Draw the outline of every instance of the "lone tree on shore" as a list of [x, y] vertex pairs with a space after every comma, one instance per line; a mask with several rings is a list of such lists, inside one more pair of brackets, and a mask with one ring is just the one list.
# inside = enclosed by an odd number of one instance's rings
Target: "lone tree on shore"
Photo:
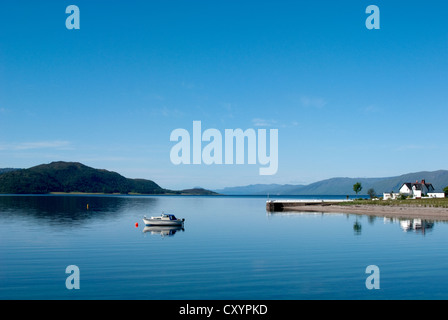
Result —
[[376, 193], [374, 189], [372, 188], [370, 188], [367, 192], [367, 193], [370, 197], [370, 199], [372, 199], [376, 197]]
[[354, 192], [355, 190], [356, 195], [358, 195], [358, 193], [362, 190], [362, 186], [360, 182], [358, 182], [354, 184], [353, 187]]
[[445, 194], [445, 197], [448, 197], [448, 186], [443, 189], [443, 190]]

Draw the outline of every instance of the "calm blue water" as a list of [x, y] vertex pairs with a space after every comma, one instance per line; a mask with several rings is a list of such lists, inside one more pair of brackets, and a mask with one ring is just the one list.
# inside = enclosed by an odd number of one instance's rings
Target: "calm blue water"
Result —
[[[106, 196], [0, 196], [0, 299], [270, 299], [448, 299], [448, 270], [448, 223], [427, 221], [425, 229], [402, 229], [406, 222], [386, 221], [382, 218], [341, 214], [282, 213], [268, 214], [265, 210], [265, 197]], [[145, 230], [141, 218], [145, 215], [159, 215], [162, 211], [169, 212], [186, 219], [184, 230]], [[368, 290], [364, 284], [368, 275], [364, 272], [368, 265], [377, 265], [380, 270], [380, 290]], [[68, 275], [64, 271], [71, 264], [80, 268], [80, 290], [68, 290], [64, 284]]]

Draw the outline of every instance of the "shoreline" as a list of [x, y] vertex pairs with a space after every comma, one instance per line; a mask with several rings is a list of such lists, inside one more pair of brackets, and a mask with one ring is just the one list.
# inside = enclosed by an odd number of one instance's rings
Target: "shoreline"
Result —
[[223, 196], [222, 194], [190, 193], [156, 193], [152, 194], [138, 193], [99, 193], [77, 192], [50, 192], [48, 193], [0, 193], [0, 196], [54, 196], [52, 195], [59, 196], [69, 196], [73, 195], [86, 196]]
[[409, 218], [413, 219], [417, 218], [429, 220], [442, 221], [448, 221], [448, 208], [429, 207], [407, 206], [394, 206], [372, 205], [314, 205], [310, 206], [290, 206], [292, 207], [285, 206], [282, 211], [276, 211], [279, 212], [310, 212], [333, 213], [345, 213], [362, 215], [383, 217], [392, 218], [401, 218], [405, 219]]

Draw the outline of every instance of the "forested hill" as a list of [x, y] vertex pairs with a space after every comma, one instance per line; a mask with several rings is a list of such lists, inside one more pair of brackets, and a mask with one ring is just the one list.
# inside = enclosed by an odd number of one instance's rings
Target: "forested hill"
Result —
[[216, 194], [204, 189], [187, 190], [187, 192], [164, 189], [151, 180], [126, 178], [115, 172], [109, 171], [102, 169], [95, 169], [76, 162], [51, 162], [53, 163], [40, 165], [26, 169], [4, 169], [0, 175], [0, 193], [17, 194], [43, 194], [57, 192], [104, 193], [117, 193], [126, 194], [130, 193], [145, 194]]

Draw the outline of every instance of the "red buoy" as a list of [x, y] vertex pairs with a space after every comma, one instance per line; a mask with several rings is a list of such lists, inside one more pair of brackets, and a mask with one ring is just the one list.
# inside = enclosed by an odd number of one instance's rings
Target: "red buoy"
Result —
[[136, 229], [138, 227], [138, 223], [136, 221], [135, 225]]

